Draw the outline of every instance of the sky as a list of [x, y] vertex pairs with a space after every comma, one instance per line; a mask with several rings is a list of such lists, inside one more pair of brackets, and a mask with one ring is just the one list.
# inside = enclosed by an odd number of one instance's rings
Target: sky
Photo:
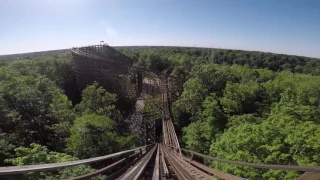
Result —
[[67, 0], [0, 0], [0, 54], [8, 54], [60, 49], [97, 44], [102, 41], [112, 46], [147, 45], [206, 47], [250, 50], [298, 55], [320, 58], [320, 0], [193, 0]]

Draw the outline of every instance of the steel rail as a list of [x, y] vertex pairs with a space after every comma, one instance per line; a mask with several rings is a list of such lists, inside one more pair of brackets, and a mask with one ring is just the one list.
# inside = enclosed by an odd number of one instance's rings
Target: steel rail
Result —
[[147, 165], [149, 164], [152, 157], [154, 153], [156, 148], [157, 148], [157, 145], [154, 145], [156, 146], [152, 149], [150, 151], [146, 156], [146, 159], [143, 163], [138, 172], [133, 179], [134, 180], [140, 179], [140, 178], [142, 175]]
[[129, 160], [139, 155], [141, 155], [141, 153], [139, 152], [136, 153], [131, 155], [127, 158], [123, 158], [120, 160], [114, 163], [103, 168], [96, 171], [94, 171], [94, 172], [79, 176], [70, 178], [67, 180], [84, 180], [92, 178], [101, 174], [107, 171], [111, 170], [116, 167], [123, 164]]
[[[168, 81], [166, 80], [161, 80], [161, 89], [162, 95], [163, 111], [163, 116], [164, 126], [163, 127], [169, 136], [165, 137], [165, 144], [168, 144], [177, 148], [179, 153], [181, 154], [181, 152], [179, 142], [171, 119], [170, 116], [167, 115], [169, 114], [168, 103]], [[167, 71], [163, 72], [167, 75]], [[167, 141], [166, 139], [167, 137]]]
[[167, 124], [166, 122], [169, 134], [170, 144], [176, 146], [174, 144], [172, 131], [170, 127], [169, 120], [166, 120]]
[[191, 180], [194, 178], [187, 172], [189, 171], [186, 171], [182, 168], [180, 164], [175, 161], [174, 162], [174, 158], [172, 158], [170, 153], [168, 153], [168, 150], [164, 148], [163, 147], [164, 156], [166, 156], [168, 161], [174, 172], [174, 173], [178, 178], [179, 179], [186, 179]]
[[170, 120], [169, 118], [167, 121], [167, 127], [170, 135], [170, 139], [171, 145], [174, 145], [172, 146], [177, 147], [175, 143], [174, 136], [174, 132], [172, 130]]
[[162, 119], [163, 134], [164, 142], [164, 144], [168, 144], [168, 136], [166, 126], [165, 121], [166, 120]]
[[156, 156], [155, 163], [154, 167], [152, 180], [159, 180], [160, 174], [159, 175], [160, 162], [159, 164], [160, 158], [159, 160], [160, 152], [160, 148], [158, 143], [157, 145], [157, 152]]
[[[231, 160], [224, 159], [216, 157], [214, 157], [206, 155], [186, 149], [180, 148], [181, 150], [182, 151], [190, 153], [198, 156], [207, 159], [219, 162], [237, 165], [244, 166], [252, 167], [256, 168], [265, 169], [286, 170], [296, 171], [311, 172], [320, 172], [320, 166], [304, 166], [286, 165], [267, 164], [253, 163], [243, 162]], [[170, 146], [170, 147], [175, 148], [177, 147]]]
[[181, 153], [179, 142], [176, 134], [174, 128], [172, 120], [170, 118], [170, 123], [169, 121], [173, 134], [173, 136], [174, 140], [173, 140], [175, 144], [175, 146], [177, 149], [180, 155]]
[[204, 171], [213, 175], [215, 175], [221, 178], [228, 180], [243, 180], [243, 178], [239, 177], [226, 173], [210, 168], [198, 162], [192, 160], [188, 158], [181, 156], [183, 159], [196, 167]]
[[167, 133], [168, 143], [171, 147], [172, 145], [172, 143], [171, 132], [169, 131], [168, 122], [167, 120], [163, 120], [165, 121], [165, 128]]
[[192, 164], [182, 158], [183, 157], [179, 155], [179, 154], [174, 151], [167, 150], [171, 153], [172, 153], [172, 157], [173, 157], [180, 163], [178, 164], [184, 165], [183, 168], [190, 172], [192, 175], [200, 179], [204, 179], [203, 178], [210, 180], [215, 180], [215, 178], [214, 178], [210, 175], [191, 165]]
[[165, 144], [174, 145], [172, 141], [172, 133], [168, 123], [169, 119], [167, 119], [167, 107], [168, 109], [167, 102], [167, 95], [165, 90], [166, 86], [165, 81], [164, 83], [162, 79], [160, 82], [161, 83], [160, 86], [162, 94], [162, 102], [163, 106], [162, 113], [162, 120], [164, 124], [163, 128], [165, 132], [166, 136], [165, 137]]
[[154, 153], [157, 146], [156, 144], [140, 161], [136, 164], [135, 165], [131, 170], [124, 174], [124, 176], [120, 178], [122, 179], [129, 180], [135, 180], [139, 178], [142, 174], [145, 169], [151, 158]]
[[106, 177], [104, 180], [113, 180], [120, 176], [121, 174], [122, 173], [129, 168], [129, 167], [137, 162], [148, 152], [147, 149], [145, 149], [146, 151], [143, 153], [141, 150], [139, 154], [141, 155], [139, 156], [138, 157], [133, 159], [132, 161], [128, 163], [120, 169], [117, 171]]
[[192, 160], [192, 158], [190, 159], [185, 157], [178, 153], [174, 151], [172, 152], [175, 154], [176, 158], [180, 159], [180, 161], [185, 163], [186, 162], [193, 166], [196, 170], [199, 174], [200, 173], [210, 179], [211, 178], [210, 176], [208, 177], [208, 174], [215, 175], [221, 178], [228, 180], [243, 180], [243, 178], [239, 177], [226, 173], [210, 168], [202, 164]]
[[207, 174], [196, 168], [183, 159], [181, 157], [178, 153], [171, 151], [168, 148], [166, 151], [167, 156], [170, 158], [171, 163], [175, 165], [177, 167], [174, 169], [175, 173], [185, 176], [183, 179], [187, 179], [194, 180], [198, 179], [205, 180], [216, 180], [215, 178], [210, 175]]
[[148, 147], [152, 145], [151, 143], [151, 145], [143, 146], [134, 149], [128, 150], [123, 151], [103, 156], [87, 159], [80, 160], [68, 162], [60, 163], [41, 164], [37, 165], [30, 165], [18, 166], [0, 167], [0, 175], [17, 174], [19, 174], [29, 172], [47, 171], [54, 170], [59, 168], [63, 168], [78, 165], [96, 162], [109, 159], [118, 157], [124, 155], [128, 153], [134, 152], [138, 150], [141, 150]]
[[163, 168], [164, 174], [167, 178], [169, 175], [169, 171], [165, 161], [164, 156], [165, 156], [162, 148], [162, 145], [160, 145], [161, 159], [161, 164]]

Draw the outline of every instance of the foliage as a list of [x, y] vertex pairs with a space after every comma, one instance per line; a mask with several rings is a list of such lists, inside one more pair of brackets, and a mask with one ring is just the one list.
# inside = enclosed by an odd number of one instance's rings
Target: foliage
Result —
[[[52, 81], [44, 77], [35, 78], [31, 76], [23, 76], [21, 77], [16, 77], [4, 80], [0, 89], [0, 95], [3, 102], [3, 108], [2, 110], [4, 114], [3, 123], [3, 127], [0, 127], [6, 132], [14, 132], [19, 141], [20, 145], [26, 145], [35, 142], [51, 146], [52, 147], [59, 147], [59, 144], [55, 144], [65, 137], [66, 134], [62, 134], [55, 131], [53, 127], [59, 125], [60, 123], [68, 125], [73, 121], [73, 116], [71, 103]], [[65, 108], [63, 111], [57, 112], [57, 104], [59, 101], [59, 105]]]
[[[35, 143], [46, 146], [51, 150], [59, 152], [65, 152], [68, 137], [70, 139], [72, 135], [70, 129], [75, 126], [82, 126], [76, 123], [82, 115], [91, 114], [93, 115], [98, 114], [112, 121], [112, 135], [116, 139], [108, 141], [118, 143], [118, 146], [113, 146], [112, 152], [132, 146], [134, 142], [127, 133], [127, 128], [124, 122], [120, 121], [121, 117], [119, 110], [116, 109], [115, 104], [117, 100], [116, 96], [107, 92], [96, 84], [89, 87], [83, 92], [83, 101], [76, 106], [75, 111], [69, 98], [74, 98], [78, 88], [75, 83], [74, 73], [72, 66], [70, 53], [66, 53], [33, 58], [26, 58], [14, 61], [3, 61], [6, 63], [1, 63], [0, 72], [0, 136], [4, 138], [0, 142], [0, 164], [4, 165], [3, 159], [14, 157], [14, 147], [23, 146], [27, 148], [31, 143]], [[99, 134], [95, 130], [102, 127], [88, 123], [89, 126], [82, 129], [85, 131], [89, 130], [88, 135], [94, 135], [106, 138], [103, 133]], [[97, 148], [96, 154], [105, 155], [106, 151], [102, 153], [102, 146]], [[73, 103], [77, 103], [78, 99], [72, 99]], [[75, 115], [79, 115], [77, 121]], [[77, 168], [81, 171], [81, 168]]]
[[5, 133], [0, 133], [0, 166], [3, 165], [3, 161], [7, 158], [11, 158], [13, 153], [12, 152], [15, 147], [13, 144], [12, 145], [9, 139], [9, 135]]
[[[79, 102], [80, 98], [77, 97], [78, 89], [75, 82], [75, 78], [71, 60], [71, 53], [66, 53], [33, 58], [29, 58], [13, 61], [4, 61], [7, 63], [1, 63], [0, 74], [0, 165], [6, 165], [10, 164], [17, 165], [22, 165], [61, 162], [76, 160], [77, 158], [61, 152], [69, 152], [82, 158], [99, 156], [129, 148], [134, 145], [134, 141], [131, 136], [127, 134], [127, 128], [124, 122], [120, 121], [121, 117], [120, 112], [115, 105], [117, 99], [116, 95], [107, 92], [96, 83], [83, 91], [82, 101], [73, 109], [73, 105]], [[32, 179], [65, 179], [87, 173], [92, 172], [93, 169], [85, 165], [61, 169], [60, 170], [42, 173], [32, 173], [27, 175]], [[15, 147], [21, 147], [16, 149], [16, 154], [14, 150]], [[91, 141], [96, 138], [99, 141]], [[70, 147], [75, 147], [80, 149], [74, 149]], [[89, 150], [85, 152], [81, 149]], [[7, 159], [5, 163], [3, 159]]]
[[[318, 108], [301, 104], [296, 101], [294, 93], [286, 90], [282, 95], [281, 101], [273, 108], [269, 116], [261, 123], [256, 124], [244, 123], [238, 126], [232, 127], [218, 137], [216, 142], [211, 145], [210, 151], [212, 155], [228, 159], [240, 161], [260, 163], [279, 164], [302, 165], [320, 165], [320, 157], [318, 151], [320, 150], [319, 141], [319, 137], [320, 130], [319, 125], [320, 111]], [[261, 170], [218, 163], [213, 163], [214, 167], [240, 176], [252, 179], [293, 179], [298, 176], [297, 172], [266, 170]]]
[[147, 95], [145, 98], [145, 100], [143, 112], [143, 119], [147, 122], [153, 122], [155, 119], [160, 118], [161, 108], [162, 101], [160, 96], [155, 96], [155, 97]]
[[178, 123], [183, 126], [187, 122], [182, 121], [188, 121], [182, 117], [190, 116], [195, 116], [201, 109], [201, 103], [205, 100], [206, 96], [213, 92], [218, 96], [221, 96], [223, 90], [226, 84], [227, 74], [221, 71], [217, 71], [215, 65], [205, 65], [207, 66], [196, 67], [197, 70], [193, 70], [190, 75], [191, 76], [184, 85], [184, 89], [181, 96], [173, 105], [173, 114]]
[[82, 91], [82, 99], [80, 103], [76, 105], [75, 109], [78, 114], [78, 116], [80, 116], [84, 114], [95, 114], [107, 116], [113, 119], [114, 120], [118, 120], [122, 117], [121, 116], [119, 111], [115, 109], [115, 107], [114, 103], [116, 102], [117, 98], [115, 94], [112, 94], [108, 92], [103, 88], [96, 82], [86, 88]]
[[147, 69], [155, 71], [160, 71], [160, 72], [166, 69], [170, 66], [170, 63], [167, 58], [164, 57], [159, 55], [160, 54], [153, 53], [150, 53], [146, 54], [141, 54], [139, 57], [139, 59], [135, 65], [138, 68]]
[[[183, 129], [183, 138], [184, 142], [188, 148], [199, 152], [206, 153], [222, 158], [247, 162], [278, 164], [303, 165], [320, 165], [320, 160], [317, 153], [320, 147], [318, 139], [320, 114], [319, 107], [320, 77], [301, 74], [295, 74], [285, 71], [277, 73], [270, 73], [268, 71], [238, 66], [212, 65], [213, 68], [226, 74], [226, 86], [222, 88], [223, 92], [221, 96], [215, 95], [214, 101], [211, 94], [218, 92], [212, 89], [205, 92], [203, 91], [205, 83], [201, 80], [193, 81], [193, 86], [186, 86], [192, 79], [187, 80], [182, 95], [175, 104], [175, 108], [179, 108], [182, 113], [189, 113], [188, 109], [195, 108], [190, 117], [192, 122]], [[225, 172], [252, 179], [293, 179], [299, 175], [300, 172], [271, 170], [264, 170], [226, 164], [213, 162], [212, 166]], [[197, 102], [195, 98], [188, 101], [185, 99], [193, 97], [205, 97], [204, 100], [200, 99]], [[216, 121], [225, 125], [220, 131], [218, 124], [211, 123]], [[201, 74], [201, 70], [198, 67], [197, 74]], [[180, 100], [186, 102], [180, 104]], [[199, 84], [200, 88], [194, 84]], [[202, 102], [202, 106], [197, 105]]]
[[72, 104], [64, 93], [66, 93], [70, 98], [74, 98], [73, 92], [69, 87], [75, 84], [75, 80], [72, 66], [70, 53], [63, 53], [54, 55], [32, 58], [25, 58], [13, 61], [2, 61], [0, 69], [0, 128], [1, 138], [0, 163], [2, 166], [4, 158], [12, 158], [14, 154], [13, 148], [21, 146], [26, 146], [32, 143], [39, 143], [48, 147], [56, 151], [62, 151], [65, 146], [65, 138], [69, 136], [69, 129], [74, 120], [74, 116]]
[[[37, 144], [33, 143], [28, 147], [21, 147], [14, 149], [17, 157], [15, 158], [5, 160], [6, 162], [17, 166], [28, 165], [40, 164], [53, 163], [58, 163], [79, 160], [76, 158], [71, 156], [64, 153], [60, 153], [48, 150], [47, 147]], [[61, 179], [65, 179], [89, 173], [95, 171], [90, 166], [86, 165], [77, 165], [79, 166], [74, 166], [47, 172], [43, 172], [29, 173], [27, 174], [28, 178], [33, 179], [41, 180]], [[100, 176], [93, 179], [104, 179]]]
[[121, 136], [118, 132], [117, 126], [116, 122], [107, 117], [94, 114], [86, 115], [76, 119], [72, 128], [71, 129], [71, 135], [68, 139], [68, 151], [81, 159], [100, 156], [117, 152], [124, 149], [132, 147], [134, 142], [132, 136]]
[[207, 153], [211, 143], [215, 136], [219, 131], [224, 129], [225, 123], [226, 118], [220, 108], [215, 94], [211, 94], [211, 95], [206, 97], [205, 101], [202, 103], [203, 111], [197, 115], [195, 123], [194, 121], [188, 126], [183, 129], [184, 135], [183, 137], [188, 149], [190, 149], [202, 153]]
[[[280, 60], [276, 65], [269, 61], [266, 65], [262, 59], [261, 64], [253, 64], [249, 61], [242, 60], [237, 62], [245, 62], [242, 66], [232, 60], [236, 57], [224, 57], [225, 53], [218, 55], [212, 52], [211, 62], [206, 60], [193, 62], [192, 69], [188, 75], [182, 94], [173, 105], [173, 114], [176, 122], [183, 131], [182, 139], [186, 148], [222, 158], [247, 162], [298, 165], [319, 165], [318, 150], [319, 152], [318, 139], [319, 125], [320, 77], [313, 75], [315, 71], [306, 64], [303, 68], [287, 64], [287, 68], [279, 69]], [[220, 163], [212, 163], [213, 167], [229, 173], [252, 179], [293, 179], [298, 176], [299, 172], [257, 169]], [[303, 74], [293, 73], [300, 68], [301, 72], [311, 74]], [[318, 62], [311, 61], [316, 68]], [[255, 67], [266, 67], [270, 69], [259, 69]], [[289, 71], [272, 72], [285, 69]], [[274, 59], [279, 58], [273, 54]], [[220, 64], [210, 64], [214, 62]], [[308, 66], [309, 70], [304, 69]]]
[[[313, 58], [290, 55], [269, 53], [253, 51], [234, 50], [222, 49], [193, 48], [191, 47], [143, 47], [137, 48], [133, 47], [129, 47], [125, 49], [120, 49], [120, 51], [129, 56], [135, 58], [139, 58], [138, 64], [142, 67], [147, 67], [147, 58], [149, 54], [155, 54], [160, 55], [161, 58], [167, 58], [172, 65], [183, 65], [185, 68], [185, 62], [190, 62], [194, 65], [198, 64], [224, 64], [231, 65], [235, 64], [240, 65], [247, 65], [251, 68], [266, 68], [273, 71], [289, 71], [297, 73], [303, 73], [307, 74], [320, 75], [319, 72], [320, 63], [319, 59]], [[140, 59], [141, 55], [143, 57]]]
[[247, 84], [241, 83], [227, 83], [227, 84], [224, 90], [224, 94], [220, 101], [224, 111], [231, 114], [236, 114], [253, 113], [258, 111], [260, 107], [263, 102], [263, 98], [264, 89], [259, 84], [255, 82], [252, 82]]
[[235, 115], [231, 116], [228, 118], [228, 122], [227, 127], [236, 126], [247, 123], [251, 124], [260, 123], [263, 121], [263, 118], [255, 116], [257, 115], [252, 114], [244, 114], [240, 115]]
[[171, 74], [171, 75], [175, 77], [183, 82], [185, 82], [189, 74], [189, 71], [187, 69], [186, 70], [184, 66], [176, 66], [173, 70]]

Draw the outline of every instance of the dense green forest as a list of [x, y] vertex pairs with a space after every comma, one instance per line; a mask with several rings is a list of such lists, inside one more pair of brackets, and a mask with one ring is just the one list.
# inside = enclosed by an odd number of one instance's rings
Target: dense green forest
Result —
[[[165, 47], [155, 47], [142, 49], [125, 49], [121, 51], [136, 60], [136, 66], [158, 71], [162, 71], [169, 67], [173, 67], [172, 75], [184, 81], [183, 92], [177, 101], [173, 103], [173, 115], [177, 130], [182, 129], [181, 140], [184, 147], [198, 152], [227, 159], [247, 162], [294, 165], [320, 165], [320, 63], [319, 59], [279, 54], [235, 50]], [[205, 162], [214, 168], [250, 179], [293, 179], [298, 176], [299, 172], [290, 171], [270, 170], [257, 169], [213, 162]]]
[[[67, 53], [57, 54], [34, 58], [26, 58], [14, 61], [0, 61], [0, 68], [0, 166], [17, 165], [24, 165], [46, 163], [62, 162], [100, 156], [116, 152], [133, 147], [135, 143], [134, 137], [130, 135], [128, 129], [122, 122], [122, 114], [115, 105], [118, 100], [116, 95], [106, 92], [97, 82], [82, 91], [81, 96], [76, 84], [75, 75], [72, 66], [72, 62], [71, 53]], [[99, 168], [103, 164], [97, 164], [93, 167], [86, 165], [73, 167], [51, 172], [27, 174], [32, 179], [63, 179], [83, 174], [94, 171], [94, 168]]]
[[[232, 160], [260, 163], [300, 165], [320, 165], [320, 59], [268, 53], [233, 50], [169, 47], [145, 47], [141, 48], [123, 48], [118, 50], [136, 61], [134, 66], [160, 72], [172, 67], [171, 75], [183, 81], [183, 91], [177, 101], [173, 102], [172, 113], [181, 144], [184, 147], [198, 152]], [[138, 144], [122, 120], [125, 113], [124, 109], [117, 106], [122, 103], [116, 95], [108, 92], [95, 82], [79, 93], [72, 66], [71, 53], [61, 53], [52, 55], [8, 61], [0, 61], [0, 166], [62, 162], [99, 156], [134, 147]], [[204, 162], [214, 168], [250, 179], [292, 179], [298, 176], [299, 172], [255, 169], [214, 162]], [[33, 179], [62, 179], [90, 172], [103, 166], [101, 164], [83, 165], [51, 172], [27, 174]], [[157, 98], [147, 97], [144, 115], [149, 122], [158, 115], [157, 107], [148, 102], [161, 101]]]

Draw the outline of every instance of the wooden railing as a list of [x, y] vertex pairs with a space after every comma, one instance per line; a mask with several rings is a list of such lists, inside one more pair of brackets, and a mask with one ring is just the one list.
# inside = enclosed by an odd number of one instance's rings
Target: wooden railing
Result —
[[0, 180], [2, 175], [7, 175], [22, 174], [30, 172], [39, 172], [56, 170], [56, 169], [69, 167], [79, 165], [97, 162], [110, 159], [117, 158], [121, 158], [121, 159], [106, 167], [89, 174], [73, 178], [71, 179], [85, 179], [93, 177], [99, 175], [120, 165], [126, 164], [128, 165], [132, 163], [134, 159], [138, 157], [142, 157], [150, 148], [150, 147], [154, 145], [150, 145], [142, 146], [134, 149], [128, 150], [123, 151], [103, 156], [93, 158], [74, 161], [69, 162], [57, 163], [43, 164], [35, 165], [13, 166], [4, 167], [0, 167]]
[[[287, 165], [269, 164], [253, 163], [243, 162], [224, 159], [207, 155], [202, 154], [197, 152], [181, 148], [180, 149], [181, 151], [189, 154], [190, 158], [183, 156], [184, 159], [194, 165], [205, 171], [214, 175], [218, 175], [216, 174], [222, 175], [226, 173], [224, 173], [208, 167], [194, 160], [194, 157], [197, 156], [205, 159], [223, 163], [231, 164], [235, 165], [252, 167], [254, 168], [267, 169], [282, 170], [291, 171], [306, 172], [299, 177], [296, 179], [303, 180], [307, 180], [320, 179], [320, 166], [307, 166]], [[168, 146], [171, 148], [176, 150], [177, 148], [173, 146]]]

